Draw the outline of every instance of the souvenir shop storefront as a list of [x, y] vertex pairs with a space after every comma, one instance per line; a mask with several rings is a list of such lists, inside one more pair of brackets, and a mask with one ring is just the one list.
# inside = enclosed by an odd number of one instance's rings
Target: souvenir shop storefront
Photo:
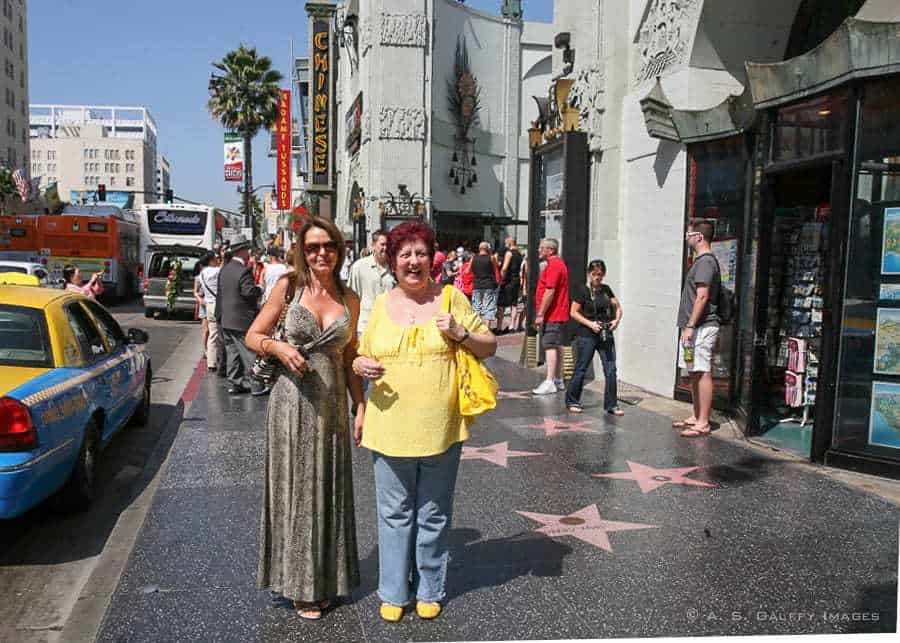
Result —
[[[900, 24], [867, 22], [850, 18], [820, 46], [806, 54], [776, 64], [748, 64], [748, 91], [707, 112], [672, 112], [672, 119], [688, 149], [685, 223], [695, 217], [711, 219], [717, 228], [712, 247], [722, 266], [723, 282], [735, 291], [738, 309], [734, 323], [724, 328], [714, 366], [716, 405], [732, 412], [748, 437], [829, 465], [900, 478], [900, 100]], [[680, 373], [675, 397], [686, 393]], [[685, 273], [692, 260], [685, 255]]]

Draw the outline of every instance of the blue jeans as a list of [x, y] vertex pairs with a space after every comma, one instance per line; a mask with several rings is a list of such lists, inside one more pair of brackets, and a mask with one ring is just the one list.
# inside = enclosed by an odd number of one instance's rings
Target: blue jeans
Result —
[[421, 602], [441, 602], [445, 597], [446, 576], [449, 554], [448, 539], [452, 516], [452, 506], [457, 474], [463, 443], [456, 443], [442, 454], [426, 457], [395, 457], [373, 452], [378, 522], [379, 579], [378, 594], [382, 601], [397, 606], [409, 605], [412, 592]]
[[472, 305], [475, 312], [485, 321], [492, 321], [496, 319], [497, 301], [497, 288], [492, 289], [477, 289], [473, 291], [472, 300]]
[[576, 364], [574, 372], [566, 391], [566, 406], [580, 404], [583, 390], [585, 374], [593, 359], [594, 353], [598, 353], [601, 359], [605, 381], [604, 409], [609, 412], [617, 407], [617, 378], [615, 344], [611, 335], [607, 342], [600, 341], [599, 335], [593, 335], [589, 337], [579, 336], [575, 340], [576, 358]]

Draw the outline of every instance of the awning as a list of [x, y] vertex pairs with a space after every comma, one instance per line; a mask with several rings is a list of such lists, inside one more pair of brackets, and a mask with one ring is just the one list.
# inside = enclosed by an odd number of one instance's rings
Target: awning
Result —
[[855, 79], [881, 76], [900, 72], [900, 22], [873, 22], [850, 17], [838, 29], [817, 47], [804, 54], [782, 62], [761, 64], [749, 62], [745, 63], [754, 106], [759, 109], [785, 104], [835, 87]]

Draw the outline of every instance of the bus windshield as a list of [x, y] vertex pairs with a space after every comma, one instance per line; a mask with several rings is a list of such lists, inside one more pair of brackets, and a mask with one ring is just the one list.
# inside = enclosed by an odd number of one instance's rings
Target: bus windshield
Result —
[[149, 230], [152, 234], [169, 235], [203, 235], [206, 229], [208, 212], [203, 210], [181, 210], [154, 209], [148, 212], [148, 224]]

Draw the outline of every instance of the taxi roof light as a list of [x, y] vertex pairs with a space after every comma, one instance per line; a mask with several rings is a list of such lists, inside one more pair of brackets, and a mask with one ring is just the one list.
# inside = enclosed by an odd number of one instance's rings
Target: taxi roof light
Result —
[[8, 397], [2, 397], [0, 401], [0, 451], [21, 451], [34, 449], [37, 445], [37, 434], [28, 408], [18, 400]]

